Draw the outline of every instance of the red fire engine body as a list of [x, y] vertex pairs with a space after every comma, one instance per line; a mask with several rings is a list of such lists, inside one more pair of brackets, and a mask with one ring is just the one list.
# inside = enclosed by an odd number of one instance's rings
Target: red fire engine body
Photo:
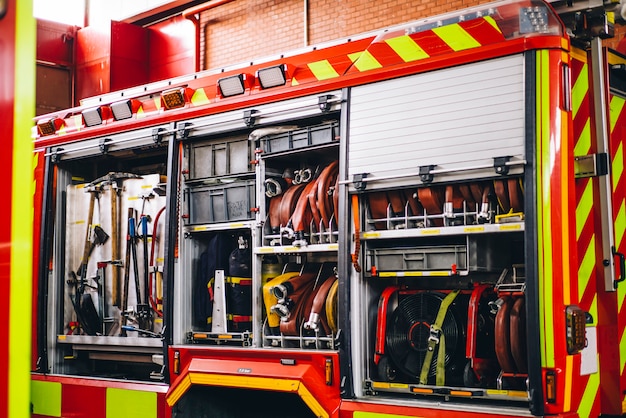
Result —
[[625, 269], [626, 185], [623, 178], [626, 113], [626, 57], [601, 45], [610, 30], [606, 9], [573, 13], [574, 29], [545, 2], [524, 0], [492, 3], [234, 67], [203, 72], [82, 100], [81, 106], [36, 118], [35, 208], [37, 295], [36, 369], [32, 374], [33, 416], [149, 417], [250, 416], [373, 418], [413, 416], [591, 416], [624, 414], [626, 379], [624, 288]]

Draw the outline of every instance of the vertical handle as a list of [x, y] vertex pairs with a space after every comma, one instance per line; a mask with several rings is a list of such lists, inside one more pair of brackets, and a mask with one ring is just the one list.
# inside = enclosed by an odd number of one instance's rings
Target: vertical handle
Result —
[[618, 257], [619, 259], [619, 278], [616, 280], [614, 280], [615, 284], [616, 285], [621, 282], [625, 280], [626, 280], [626, 256], [622, 253], [616, 251], [615, 247], [612, 247], [612, 252], [614, 257]]

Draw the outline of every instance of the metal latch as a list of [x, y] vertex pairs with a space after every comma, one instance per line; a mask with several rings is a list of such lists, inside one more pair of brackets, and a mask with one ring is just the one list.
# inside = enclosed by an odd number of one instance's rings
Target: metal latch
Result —
[[574, 172], [575, 178], [582, 178], [603, 176], [608, 174], [608, 153], [598, 153], [582, 156], [578, 156], [574, 157]]
[[368, 173], [361, 173], [357, 174], [353, 174], [353, 184], [356, 190], [360, 192], [365, 190], [366, 186], [366, 182], [365, 179], [368, 175]]

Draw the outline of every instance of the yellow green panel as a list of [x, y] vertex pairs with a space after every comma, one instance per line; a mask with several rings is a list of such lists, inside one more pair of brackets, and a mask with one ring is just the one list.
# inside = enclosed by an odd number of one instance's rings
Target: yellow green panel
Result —
[[355, 411], [353, 415], [353, 418], [405, 418], [418, 417], [416, 416], [411, 416], [399, 415], [391, 414], [375, 413], [371, 412]]
[[618, 182], [622, 175], [624, 167], [623, 152], [623, 147], [622, 142], [620, 142], [614, 158], [612, 162], [612, 175], [613, 191], [615, 193]]
[[194, 93], [191, 99], [191, 103], [196, 106], [210, 103], [210, 101], [207, 96], [205, 90], [202, 88], [198, 88]]
[[324, 80], [339, 77], [339, 75], [333, 67], [328, 60], [320, 60], [322, 61], [313, 62], [308, 64], [309, 69], [310, 69], [315, 77], [319, 80]]
[[157, 418], [157, 394], [154, 392], [150, 392], [113, 388], [107, 388], [106, 399], [106, 418]]
[[354, 65], [358, 70], [362, 72], [378, 68], [382, 68], [382, 66], [370, 52], [366, 50], [366, 51], [362, 52], [356, 61], [354, 61]]
[[587, 220], [590, 215], [592, 210], [593, 200], [593, 185], [591, 179], [586, 179], [587, 183], [584, 190], [579, 202], [578, 203], [576, 209], [576, 238], [579, 239], [581, 233]]
[[452, 24], [433, 29], [433, 32], [438, 36], [449, 46], [455, 51], [459, 51], [482, 46], [482, 45], [458, 24]]
[[626, 101], [622, 98], [617, 96], [613, 96], [610, 103], [610, 131], [613, 132], [614, 128], [619, 116], [623, 109]]
[[35, 414], [56, 417], [61, 417], [62, 391], [62, 384], [59, 382], [51, 382], [32, 380], [31, 383], [31, 395], [32, 413]]
[[405, 35], [386, 40], [386, 42], [405, 62], [409, 62], [424, 59], [430, 57], [409, 35]]
[[499, 32], [501, 33], [501, 31], [498, 25], [494, 19], [490, 16], [485, 16], [484, 19], [486, 21], [491, 25]]
[[588, 76], [588, 69], [586, 63], [582, 69], [576, 81], [575, 82], [571, 92], [572, 98], [572, 103], [573, 117], [575, 117], [580, 108], [581, 104], [585, 97], [589, 89]]

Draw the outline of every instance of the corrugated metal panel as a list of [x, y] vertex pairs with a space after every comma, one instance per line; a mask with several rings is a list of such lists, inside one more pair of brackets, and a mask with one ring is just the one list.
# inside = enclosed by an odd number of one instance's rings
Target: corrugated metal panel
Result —
[[[494, 168], [464, 170], [481, 166], [493, 166], [495, 157], [512, 156], [511, 161], [523, 161], [525, 130], [524, 75], [523, 56], [516, 55], [372, 84], [353, 89], [351, 96], [351, 112], [349, 132], [349, 176], [368, 172], [368, 177], [411, 176], [403, 180], [394, 180], [394, 185], [415, 185], [420, 183], [415, 176], [420, 166], [434, 165], [437, 171], [452, 171], [435, 175], [434, 182], [494, 176]], [[369, 181], [367, 189], [385, 187], [384, 181]], [[521, 166], [510, 167], [512, 173], [521, 172]]]

